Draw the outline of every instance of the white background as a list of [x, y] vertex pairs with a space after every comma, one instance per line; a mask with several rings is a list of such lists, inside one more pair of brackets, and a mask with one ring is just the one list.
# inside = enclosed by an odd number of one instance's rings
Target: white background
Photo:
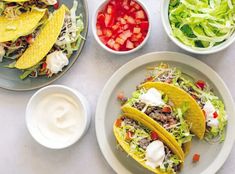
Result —
[[[174, 51], [184, 53], [185, 52], [172, 43], [167, 36], [163, 28], [160, 17], [160, 0], [143, 0], [146, 4], [151, 13], [152, 27], [151, 35], [147, 43], [144, 48], [133, 54], [126, 56], [118, 56], [110, 54], [103, 50], [95, 41], [91, 31], [91, 25], [89, 28], [89, 32], [86, 44], [80, 57], [73, 67], [59, 80], [53, 84], [63, 84], [78, 90], [88, 98], [92, 112], [92, 122], [90, 128], [85, 136], [77, 143], [71, 147], [63, 150], [49, 150], [36, 143], [32, 138], [26, 128], [25, 119], [25, 108], [29, 99], [35, 91], [27, 92], [14, 92], [0, 89], [0, 174], [89, 174], [93, 173], [100, 174], [110, 174], [114, 173], [103, 157], [98, 146], [95, 133], [95, 122], [94, 124], [96, 106], [99, 95], [105, 83], [118, 68], [130, 60], [140, 55], [155, 51]], [[191, 55], [201, 60], [213, 68], [223, 79], [228, 86], [235, 99], [235, 43], [231, 47], [219, 53], [207, 56], [203, 56]], [[234, 148], [228, 159], [218, 174], [228, 174], [235, 172], [235, 150]], [[88, 0], [89, 11], [90, 15], [90, 20], [100, 0]]]

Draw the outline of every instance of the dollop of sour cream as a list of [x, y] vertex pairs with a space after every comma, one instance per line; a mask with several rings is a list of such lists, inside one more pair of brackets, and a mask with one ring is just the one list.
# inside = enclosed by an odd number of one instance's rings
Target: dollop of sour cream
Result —
[[47, 67], [50, 71], [52, 74], [56, 74], [61, 71], [63, 67], [68, 65], [69, 61], [65, 54], [61, 51], [55, 51], [53, 52], [46, 56], [48, 57], [46, 59]]
[[0, 43], [0, 62], [2, 62], [3, 57], [5, 54], [6, 53], [4, 48]]
[[35, 127], [37, 127], [39, 134], [47, 140], [52, 143], [57, 144], [68, 144], [76, 139], [81, 132], [83, 125], [84, 121], [84, 117], [82, 115], [81, 111], [81, 107], [74, 98], [68, 95], [61, 93], [52, 93], [43, 97], [39, 102], [32, 112], [32, 119], [34, 123]]
[[165, 104], [163, 100], [162, 99], [162, 95], [158, 90], [154, 88], [150, 88], [146, 93], [141, 95], [139, 99], [146, 104], [152, 106], [160, 106]]
[[219, 125], [218, 117], [216, 118], [214, 118], [214, 112], [217, 112], [218, 113], [213, 105], [210, 101], [207, 101], [204, 106], [203, 109], [205, 111], [206, 115], [206, 121], [208, 126], [213, 127], [218, 127]]
[[164, 145], [161, 141], [157, 140], [152, 142], [147, 146], [146, 152], [146, 156], [145, 154], [146, 162], [144, 163], [154, 169], [162, 164], [164, 160], [165, 156], [165, 152]]

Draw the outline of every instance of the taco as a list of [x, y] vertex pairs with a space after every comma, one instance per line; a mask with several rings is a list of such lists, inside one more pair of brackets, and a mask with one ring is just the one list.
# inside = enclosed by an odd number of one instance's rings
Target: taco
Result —
[[[227, 116], [224, 105], [223, 101], [217, 96], [212, 88], [203, 80], [197, 80], [185, 73], [175, 67], [171, 67], [167, 64], [162, 63], [158, 66], [154, 67], [148, 67], [149, 71], [149, 74], [145, 81], [146, 82], [165, 82], [173, 85], [179, 89], [183, 90], [194, 99], [198, 106], [201, 110], [201, 114], [197, 116], [205, 126], [205, 132], [204, 139], [211, 143], [220, 142], [224, 141], [225, 135], [225, 130], [227, 123]], [[194, 133], [197, 134], [204, 129], [195, 129]], [[192, 119], [192, 123], [196, 124], [196, 120]], [[190, 118], [190, 114], [185, 117]]]
[[71, 10], [70, 10], [64, 5], [54, 12], [41, 28], [37, 35], [33, 38], [33, 42], [29, 46], [18, 59], [9, 66], [11, 68], [15, 68], [22, 71], [23, 73], [19, 78], [24, 79], [29, 76], [34, 78], [40, 76], [45, 75], [49, 77], [60, 72], [69, 62], [69, 58], [74, 51], [78, 49], [83, 38], [80, 34], [84, 27], [81, 15], [77, 16], [76, 13], [78, 2], [74, 0], [74, 4]]
[[113, 130], [115, 137], [117, 141], [124, 150], [129, 155], [140, 164], [147, 169], [155, 173], [162, 174], [171, 174], [179, 172], [184, 160], [180, 155], [176, 147], [159, 131], [152, 125], [147, 122], [147, 121], [135, 116], [131, 114], [125, 114], [116, 120], [113, 126]]
[[0, 39], [0, 61], [1, 63], [3, 58], [10, 60], [14, 60], [19, 58], [28, 47], [29, 46], [31, 42], [33, 37], [35, 37], [40, 29], [40, 28], [47, 19], [48, 18], [47, 11], [48, 10], [42, 10], [34, 8], [32, 11], [24, 13], [13, 19], [12, 18], [8, 18], [4, 16], [0, 16], [0, 34], [1, 32]]
[[127, 102], [122, 106], [122, 112], [127, 113], [133, 114], [140, 118], [145, 120], [153, 125], [158, 130], [164, 134], [174, 146], [176, 146], [179, 150], [182, 157], [184, 156], [184, 150], [189, 148], [188, 146], [192, 139], [192, 134], [190, 134], [190, 125], [188, 125], [184, 118], [184, 116], [188, 109], [188, 103], [181, 103], [181, 105], [176, 107], [172, 101], [170, 96], [157, 89], [153, 88], [147, 89], [143, 88], [139, 88], [138, 90], [133, 93], [131, 98], [129, 98]]

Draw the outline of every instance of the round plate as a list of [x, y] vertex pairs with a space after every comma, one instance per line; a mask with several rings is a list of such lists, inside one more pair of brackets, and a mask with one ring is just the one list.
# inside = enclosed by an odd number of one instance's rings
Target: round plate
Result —
[[[157, 52], [141, 56], [131, 61], [120, 68], [110, 79], [105, 86], [98, 102], [96, 114], [96, 133], [99, 145], [102, 152], [107, 161], [114, 170], [115, 172], [129, 174], [133, 173], [135, 174], [150, 173], [130, 157], [124, 152], [117, 148], [118, 147], [112, 131], [112, 127], [115, 120], [121, 112], [120, 109], [120, 105], [116, 98], [117, 94], [123, 90], [126, 96], [130, 96], [133, 91], [135, 91], [137, 85], [145, 78], [147, 66], [154, 65], [164, 62], [183, 70], [187, 74], [197, 79], [201, 79], [207, 81], [214, 90], [217, 95], [221, 97], [224, 102], [228, 116], [228, 123], [225, 141], [220, 144], [216, 144], [212, 145], [194, 138], [189, 155], [186, 157], [183, 170], [182, 169], [181, 174], [199, 174], [214, 174], [223, 164], [231, 151], [234, 140], [235, 122], [233, 100], [229, 91], [222, 79], [210, 67], [194, 58], [186, 55], [172, 52]], [[201, 157], [199, 162], [195, 164], [192, 163], [192, 158], [195, 153], [199, 153]]]
[[[7, 64], [9, 64], [9, 62], [4, 62], [0, 64], [0, 87], [3, 88], [11, 90], [19, 91], [23, 91], [36, 89], [48, 85], [58, 79], [70, 69], [75, 62], [79, 56], [85, 43], [85, 39], [84, 41], [83, 39], [78, 50], [74, 52], [72, 56], [70, 57], [70, 61], [69, 65], [64, 68], [63, 71], [58, 74], [51, 77], [52, 78], [43, 77], [45, 76], [34, 78], [28, 78], [24, 80], [22, 80], [18, 77], [22, 74], [19, 70], [15, 69], [11, 69], [5, 68], [3, 66]], [[78, 7], [77, 14], [82, 14], [83, 16], [84, 25], [84, 29], [82, 33], [80, 34], [85, 38], [86, 38], [88, 29], [88, 9], [86, 0], [78, 0]], [[60, 4], [64, 4], [68, 7], [71, 8], [73, 3], [73, 0], [62, 0]]]

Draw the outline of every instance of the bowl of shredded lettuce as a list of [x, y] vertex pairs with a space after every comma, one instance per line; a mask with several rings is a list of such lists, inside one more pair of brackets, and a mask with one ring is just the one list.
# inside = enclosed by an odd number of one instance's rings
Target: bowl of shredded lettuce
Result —
[[172, 41], [177, 45], [183, 49], [192, 53], [201, 54], [209, 54], [217, 52], [222, 50], [228, 47], [234, 42], [235, 38], [235, 0], [164, 0], [162, 4], [161, 11], [163, 25], [165, 30]]

